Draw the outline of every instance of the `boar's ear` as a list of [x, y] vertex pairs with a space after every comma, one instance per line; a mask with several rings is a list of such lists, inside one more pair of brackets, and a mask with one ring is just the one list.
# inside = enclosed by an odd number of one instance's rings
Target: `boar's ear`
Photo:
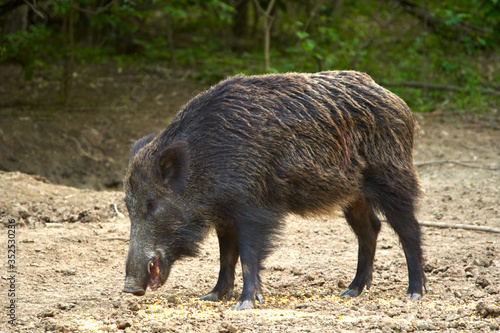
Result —
[[176, 141], [163, 150], [160, 157], [159, 164], [161, 174], [172, 190], [177, 194], [182, 194], [184, 191], [189, 172], [189, 156], [187, 148], [188, 144], [186, 141]]
[[153, 140], [156, 135], [154, 133], [143, 137], [134, 143], [134, 144], [131, 151], [130, 158], [129, 162], [131, 162], [135, 155], [146, 145]]

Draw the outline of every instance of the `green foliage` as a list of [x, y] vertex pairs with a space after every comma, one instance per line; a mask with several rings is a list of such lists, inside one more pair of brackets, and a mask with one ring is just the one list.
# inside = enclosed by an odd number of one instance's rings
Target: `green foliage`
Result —
[[50, 31], [43, 26], [39, 27], [33, 26], [26, 31], [17, 31], [11, 34], [4, 36], [5, 43], [2, 47], [0, 55], [0, 62], [14, 57], [22, 64], [24, 76], [26, 80], [30, 80], [32, 77], [36, 68], [46, 66], [46, 65], [41, 55], [48, 49], [44, 46], [50, 36]]
[[[448, 0], [433, 2], [424, 0], [386, 1], [371, 0], [342, 1], [342, 12], [337, 12], [336, 1], [288, 1], [278, 0], [271, 14], [274, 18], [270, 47], [271, 72], [303, 71], [308, 72], [339, 69], [353, 69], [367, 72], [380, 82], [403, 83], [407, 81], [450, 85], [464, 87], [462, 92], [399, 87], [390, 88], [404, 98], [415, 111], [429, 112], [439, 108], [451, 108], [480, 110], [499, 103], [494, 97], [478, 93], [479, 88], [492, 87], [497, 89], [500, 84], [499, 64], [497, 58], [500, 47], [500, 0]], [[208, 84], [239, 72], [250, 74], [262, 72], [264, 65], [264, 50], [263, 16], [249, 0], [234, 1], [222, 0], [125, 0], [109, 2], [94, 0], [56, 0], [30, 13], [26, 30], [3, 32], [0, 50], [0, 61], [14, 60], [22, 64], [26, 79], [31, 79], [37, 68], [49, 66], [70, 57], [80, 64], [115, 61], [120, 68], [139, 62], [167, 62], [173, 67], [195, 73], [194, 77]], [[0, 1], [0, 7], [15, 1]], [[37, 13], [45, 19], [33, 20]], [[260, 1], [262, 7], [266, 8], [268, 1]]]

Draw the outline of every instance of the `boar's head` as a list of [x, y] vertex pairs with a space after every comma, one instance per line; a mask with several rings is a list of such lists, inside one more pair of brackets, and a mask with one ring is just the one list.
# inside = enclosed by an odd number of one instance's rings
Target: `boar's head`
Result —
[[170, 144], [160, 143], [161, 139], [151, 135], [141, 139], [133, 145], [127, 174], [124, 181], [124, 186], [126, 195], [125, 199], [131, 223], [130, 240], [129, 249], [126, 264], [126, 277], [124, 291], [139, 296], [144, 295], [148, 285], [154, 291], [166, 282], [173, 262], [183, 256], [192, 256], [196, 254], [197, 248], [193, 241], [185, 201], [183, 197], [189, 172], [189, 157], [186, 141], [177, 141]]

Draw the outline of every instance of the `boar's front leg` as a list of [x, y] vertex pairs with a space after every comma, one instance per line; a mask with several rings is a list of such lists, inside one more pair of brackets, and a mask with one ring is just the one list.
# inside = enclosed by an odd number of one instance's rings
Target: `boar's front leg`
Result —
[[365, 286], [369, 290], [372, 279], [373, 265], [376, 248], [377, 237], [381, 227], [381, 224], [374, 212], [371, 204], [366, 201], [363, 197], [360, 197], [348, 207], [344, 208], [344, 214], [347, 221], [355, 233], [358, 239], [358, 258], [357, 271], [354, 279], [349, 286], [348, 289], [341, 293], [340, 297], [355, 297], [361, 294]]
[[273, 247], [273, 241], [279, 229], [281, 219], [281, 215], [272, 209], [263, 209], [255, 207], [239, 208], [235, 214], [235, 223], [238, 240], [243, 277], [243, 288], [242, 293], [233, 309], [236, 310], [242, 310], [252, 308], [256, 299], [261, 303], [263, 302], [260, 273], [263, 268], [261, 264], [271, 251]]
[[225, 225], [217, 227], [217, 234], [219, 242], [220, 256], [220, 270], [217, 283], [213, 290], [207, 295], [200, 298], [200, 300], [213, 301], [220, 301], [227, 293], [230, 300], [233, 294], [235, 271], [235, 266], [239, 257], [239, 251], [236, 232], [233, 225]]

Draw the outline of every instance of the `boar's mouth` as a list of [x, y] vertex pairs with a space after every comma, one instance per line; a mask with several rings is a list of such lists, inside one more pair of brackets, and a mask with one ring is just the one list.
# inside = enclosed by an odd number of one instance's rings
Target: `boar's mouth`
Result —
[[157, 290], [162, 284], [160, 277], [161, 273], [160, 268], [160, 255], [158, 252], [154, 260], [149, 263], [148, 267], [150, 275], [149, 288], [153, 291]]
[[153, 259], [147, 264], [147, 268], [144, 272], [145, 274], [140, 277], [136, 277], [132, 275], [127, 276], [125, 282], [125, 286], [122, 292], [131, 293], [137, 296], [143, 296], [145, 293], [148, 286], [153, 291], [157, 290], [161, 286], [164, 284], [168, 277], [170, 269], [167, 264], [163, 259], [159, 250]]

